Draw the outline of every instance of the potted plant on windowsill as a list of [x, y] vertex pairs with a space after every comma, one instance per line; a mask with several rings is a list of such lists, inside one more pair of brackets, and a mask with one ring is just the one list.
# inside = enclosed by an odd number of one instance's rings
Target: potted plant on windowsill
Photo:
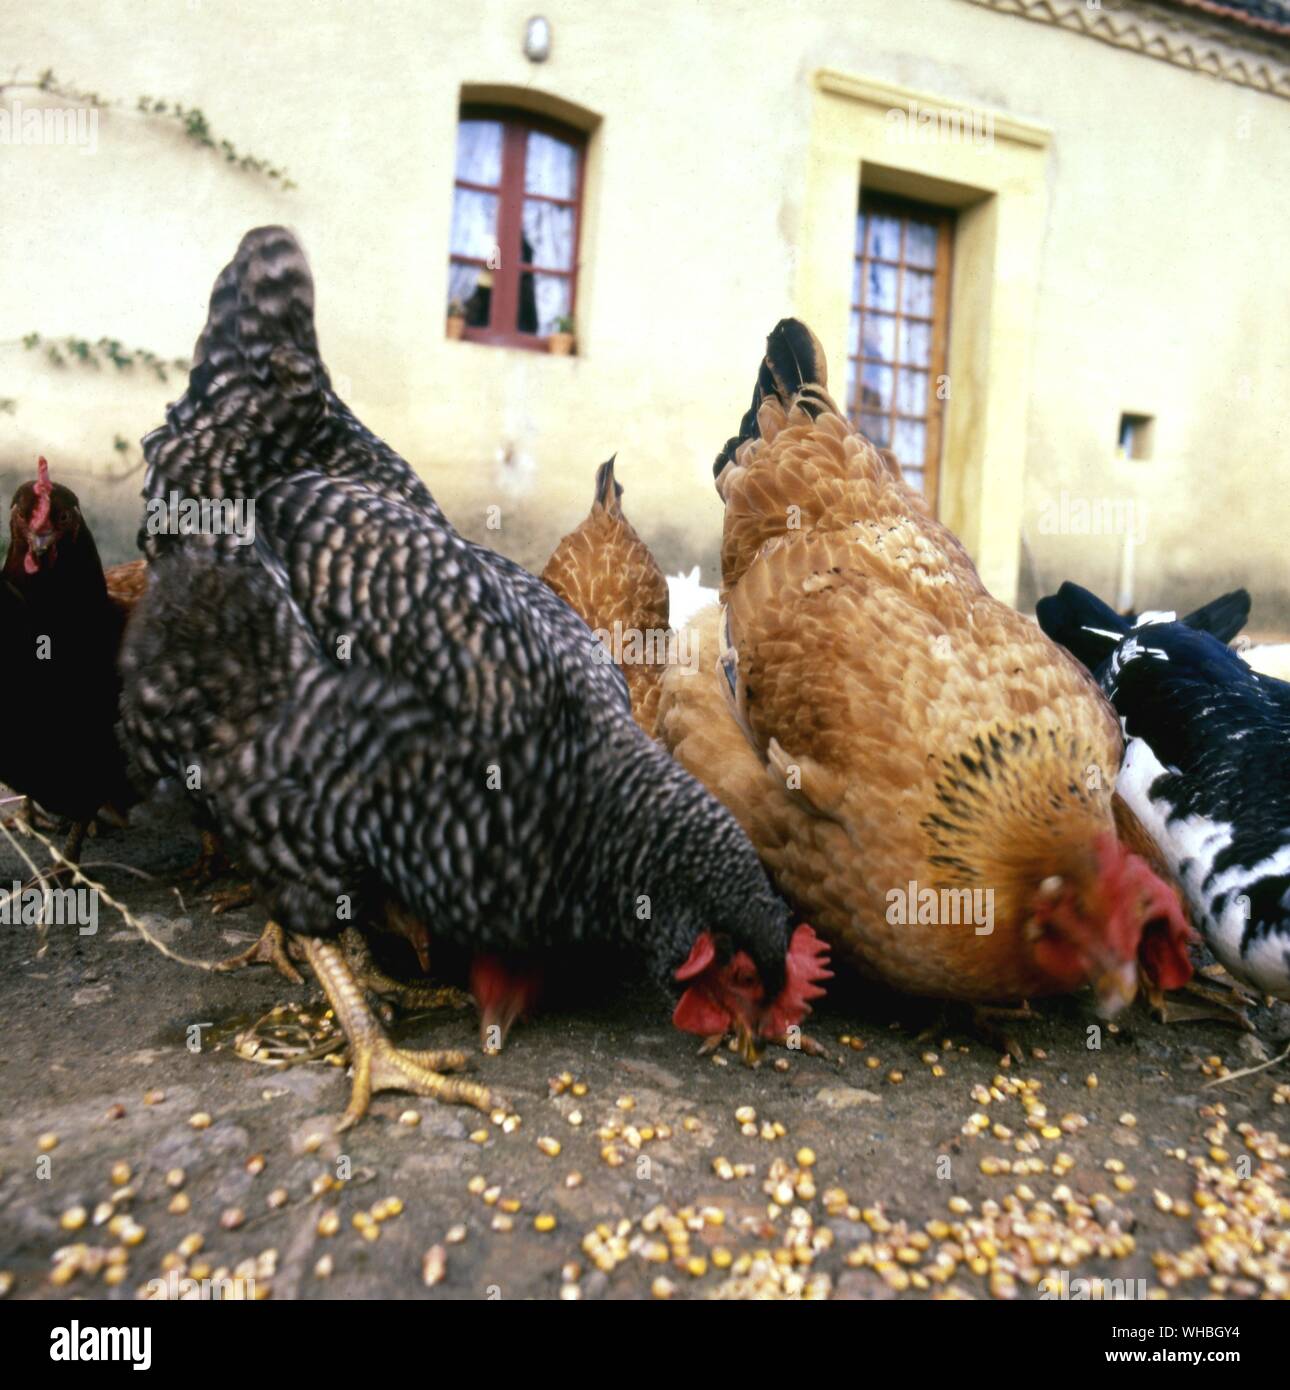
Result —
[[462, 338], [466, 324], [466, 313], [464, 304], [459, 299], [454, 299], [449, 303], [446, 326], [446, 336], [450, 339], [454, 340]]
[[554, 355], [572, 355], [575, 346], [574, 325], [573, 319], [568, 316], [560, 316], [555, 321], [554, 330], [547, 339], [548, 351]]

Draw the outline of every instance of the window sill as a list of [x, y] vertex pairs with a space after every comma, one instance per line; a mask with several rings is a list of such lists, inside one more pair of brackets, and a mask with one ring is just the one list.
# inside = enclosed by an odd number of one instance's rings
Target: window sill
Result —
[[576, 358], [579, 354], [576, 347], [572, 350], [564, 353], [553, 351], [547, 338], [524, 334], [495, 335], [476, 330], [468, 329], [458, 335], [445, 333], [445, 341], [471, 344], [479, 347], [508, 349], [552, 357]]

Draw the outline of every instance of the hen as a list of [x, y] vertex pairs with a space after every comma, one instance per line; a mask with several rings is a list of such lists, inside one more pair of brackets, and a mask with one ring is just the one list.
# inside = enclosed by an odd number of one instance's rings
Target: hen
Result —
[[1196, 623], [1194, 614], [1176, 623], [1170, 613], [1144, 614], [1133, 625], [1087, 591], [1068, 582], [1037, 606], [1041, 626], [1094, 670], [1121, 719], [1129, 742], [1116, 788], [1182, 884], [1193, 919], [1217, 959], [1231, 975], [1264, 993], [1290, 1000], [1290, 685], [1255, 672], [1220, 640], [1235, 635], [1245, 616], [1222, 625]]
[[1139, 953], [1149, 976], [1168, 988], [1188, 979], [1187, 930], [1176, 895], [1117, 840], [1110, 798], [1122, 746], [1115, 717], [1085, 672], [1031, 623], [987, 593], [963, 547], [881, 455], [852, 430], [829, 396], [821, 346], [803, 325], [787, 319], [772, 332], [750, 411], [713, 466], [726, 510], [722, 552], [724, 609], [711, 608], [696, 621], [701, 672], [667, 671], [660, 715], [661, 736], [678, 758], [736, 812], [782, 891], [862, 970], [912, 994], [982, 1002], [1024, 999], [1092, 984], [1108, 1010], [1134, 995]]
[[50, 479], [47, 461], [41, 457], [35, 480], [18, 487], [11, 504], [9, 546], [0, 589], [0, 622], [8, 657], [3, 689], [3, 726], [8, 732], [0, 747], [0, 781], [48, 811], [73, 822], [63, 852], [68, 861], [77, 859], [88, 824], [106, 807], [122, 813], [134, 800], [115, 728], [120, 687], [116, 660], [132, 602], [109, 588], [94, 539], [75, 493]]
[[613, 458], [598, 468], [592, 509], [581, 524], [561, 540], [543, 570], [542, 578], [600, 638], [623, 671], [630, 694], [633, 715], [646, 732], [654, 735], [663, 672], [666, 666], [669, 625], [669, 588], [661, 569], [624, 514], [621, 501], [623, 489], [614, 476]]
[[459, 537], [399, 456], [364, 429], [332, 393], [314, 341], [311, 278], [297, 243], [281, 228], [251, 232], [217, 285], [186, 396], [145, 444], [149, 491], [176, 487], [186, 496], [255, 496], [255, 546], [196, 536], [164, 546], [126, 647], [124, 721], [140, 764], [152, 777], [187, 779], [195, 798], [254, 878], [275, 920], [300, 939], [351, 1044], [355, 1082], [345, 1125], [363, 1115], [373, 1089], [409, 1089], [487, 1107], [487, 1089], [438, 1074], [462, 1057], [401, 1052], [381, 1032], [333, 941], [344, 927], [398, 930], [433, 957], [444, 947], [464, 951], [490, 1043], [534, 1001], [544, 970], [589, 975], [603, 952], [634, 952], [660, 984], [681, 995], [674, 1018], [679, 1027], [710, 1032], [732, 1025], [747, 1045], [800, 1024], [825, 970], [809, 927], [789, 938], [789, 917], [734, 819], [632, 721], [621, 676], [596, 659], [593, 635], [539, 579]]

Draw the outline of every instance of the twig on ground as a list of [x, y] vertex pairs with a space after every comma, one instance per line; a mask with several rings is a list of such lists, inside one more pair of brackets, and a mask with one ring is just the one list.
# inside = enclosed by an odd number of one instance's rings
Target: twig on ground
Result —
[[[207, 971], [213, 971], [217, 963], [188, 958], [174, 951], [152, 934], [124, 903], [117, 900], [99, 883], [86, 877], [80, 866], [67, 859], [53, 843], [34, 829], [20, 816], [15, 823], [19, 831], [37, 840], [53, 857], [57, 864], [66, 865], [72, 872], [74, 884], [82, 884], [94, 892], [121, 916], [123, 920], [162, 955], [178, 963]], [[45, 875], [35, 865], [4, 824], [0, 821], [0, 829], [18, 854], [22, 857], [37, 878], [43, 881]]]

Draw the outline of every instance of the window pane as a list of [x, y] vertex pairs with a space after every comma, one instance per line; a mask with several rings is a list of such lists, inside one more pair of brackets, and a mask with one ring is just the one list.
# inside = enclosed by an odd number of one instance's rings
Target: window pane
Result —
[[577, 149], [573, 145], [537, 131], [529, 131], [527, 139], [527, 149], [525, 169], [525, 192], [572, 200], [576, 191]]
[[898, 270], [894, 267], [872, 264], [868, 268], [867, 297], [867, 307], [891, 310], [896, 309], [897, 280]]
[[924, 372], [903, 370], [899, 373], [898, 408], [902, 413], [921, 416], [927, 414], [928, 398], [928, 374]]
[[455, 178], [474, 183], [496, 186], [501, 182], [503, 127], [498, 121], [462, 120], [458, 128]]
[[854, 310], [850, 316], [848, 347], [849, 356], [858, 355], [859, 351], [861, 315]]
[[855, 251], [857, 256], [861, 255], [864, 249], [864, 242], [867, 219], [865, 213], [860, 213], [857, 217], [856, 225], [855, 244]]
[[521, 262], [546, 268], [567, 270], [573, 267], [574, 209], [549, 203], [526, 200], [522, 212]]
[[536, 274], [527, 271], [520, 274], [519, 303], [517, 327], [520, 332], [533, 333], [545, 336], [557, 331], [556, 320], [570, 314], [571, 294], [571, 280], [562, 276]]
[[925, 481], [925, 470], [921, 467], [917, 467], [906, 464], [902, 462], [902, 472], [906, 483], [917, 492], [926, 494]]
[[891, 368], [868, 363], [864, 363], [861, 377], [862, 385], [861, 408], [867, 411], [887, 412], [891, 407], [894, 374]]
[[880, 415], [861, 414], [861, 430], [874, 444], [880, 447], [887, 447], [889, 443], [890, 421], [889, 417]]
[[904, 312], [930, 318], [933, 310], [933, 275], [917, 271], [905, 270], [903, 279], [902, 308]]
[[[925, 464], [926, 442], [926, 426], [920, 422], [901, 419], [897, 419], [892, 447], [900, 461], [912, 485], [922, 488], [923, 482], [921, 471]], [[910, 474], [909, 469], [916, 469], [920, 471], [916, 483]]]
[[930, 364], [931, 341], [931, 324], [902, 319], [900, 333], [900, 361], [914, 365], [925, 366]]
[[879, 358], [885, 361], [895, 360], [895, 334], [896, 320], [889, 316], [877, 314], [867, 314], [865, 318], [863, 335], [864, 355]]
[[928, 269], [935, 268], [938, 236], [938, 230], [935, 225], [911, 220], [907, 223], [906, 238], [906, 260], [908, 264]]
[[894, 217], [878, 215], [874, 215], [869, 218], [868, 252], [870, 256], [896, 261], [900, 259], [900, 220]]
[[458, 187], [454, 191], [454, 201], [450, 248], [452, 254], [488, 260], [496, 248], [497, 196]]
[[459, 302], [464, 308], [467, 324], [472, 327], [487, 327], [490, 320], [492, 274], [481, 267], [454, 262], [450, 264], [449, 281], [449, 306]]
[[857, 409], [856, 392], [855, 388], [856, 384], [857, 362], [852, 358], [848, 357], [846, 367], [846, 405], [848, 414], [854, 416]]

